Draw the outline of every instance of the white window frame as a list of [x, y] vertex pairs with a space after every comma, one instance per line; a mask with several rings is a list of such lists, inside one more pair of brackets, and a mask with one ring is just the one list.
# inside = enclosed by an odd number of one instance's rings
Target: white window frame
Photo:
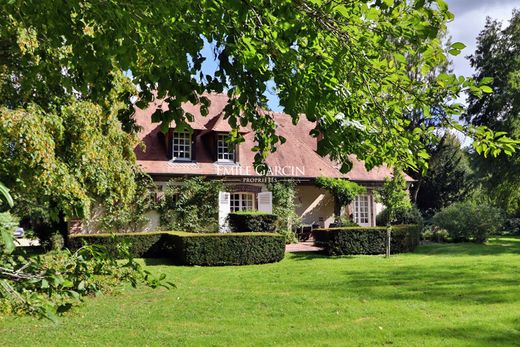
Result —
[[371, 196], [367, 194], [361, 194], [356, 197], [353, 201], [353, 221], [357, 224], [361, 226], [371, 226], [372, 213], [371, 206]]
[[235, 151], [228, 146], [227, 140], [230, 136], [226, 134], [218, 134], [217, 137], [217, 162], [222, 163], [235, 163]]
[[[245, 211], [256, 211], [255, 200], [255, 194], [251, 192], [234, 192], [230, 194], [230, 212]], [[246, 200], [247, 196], [247, 202], [249, 202], [252, 204], [245, 204]]]
[[192, 136], [191, 132], [187, 131], [179, 131], [174, 130], [172, 136], [172, 160], [175, 161], [186, 161], [184, 162], [192, 161]]

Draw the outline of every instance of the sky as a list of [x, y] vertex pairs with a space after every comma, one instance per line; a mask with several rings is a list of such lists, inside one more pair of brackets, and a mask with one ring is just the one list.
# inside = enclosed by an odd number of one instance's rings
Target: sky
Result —
[[520, 0], [446, 0], [450, 10], [455, 15], [455, 19], [450, 23], [448, 23], [448, 31], [452, 38], [452, 42], [462, 42], [467, 46], [460, 55], [453, 57], [453, 67], [454, 73], [458, 75], [471, 76], [474, 72], [465, 56], [471, 55], [476, 50], [476, 38], [483, 29], [485, 25], [486, 17], [499, 20], [503, 22], [503, 26], [507, 25], [509, 20], [512, 16], [512, 10], [515, 8], [520, 10]]

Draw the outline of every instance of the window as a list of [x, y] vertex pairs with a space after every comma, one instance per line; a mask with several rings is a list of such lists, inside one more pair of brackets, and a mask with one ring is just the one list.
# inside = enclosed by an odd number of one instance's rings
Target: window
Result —
[[192, 147], [191, 142], [191, 133], [187, 131], [173, 131], [173, 152], [172, 156], [174, 161], [191, 161], [191, 151]]
[[217, 160], [220, 162], [234, 162], [235, 160], [235, 154], [233, 149], [229, 148], [227, 141], [229, 135], [219, 134], [217, 140]]
[[230, 212], [243, 211], [250, 211], [255, 209], [254, 199], [255, 196], [254, 193], [231, 193], [230, 198]]
[[369, 195], [359, 195], [354, 199], [353, 204], [353, 216], [354, 222], [361, 226], [370, 226], [370, 219], [371, 215], [370, 210], [370, 202]]

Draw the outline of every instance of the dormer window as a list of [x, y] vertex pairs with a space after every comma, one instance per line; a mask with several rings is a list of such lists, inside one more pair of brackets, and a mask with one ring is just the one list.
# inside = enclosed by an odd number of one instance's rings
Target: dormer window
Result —
[[191, 133], [187, 131], [173, 131], [173, 140], [172, 152], [173, 150], [172, 156], [174, 161], [192, 161], [192, 150], [191, 137]]
[[227, 141], [229, 137], [229, 135], [221, 134], [219, 134], [217, 138], [217, 158], [218, 162], [222, 162], [233, 163], [235, 162], [235, 153], [233, 149], [228, 145]]

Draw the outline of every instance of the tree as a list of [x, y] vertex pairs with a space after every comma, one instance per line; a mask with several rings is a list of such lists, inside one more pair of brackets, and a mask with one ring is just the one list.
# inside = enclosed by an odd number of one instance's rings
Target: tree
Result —
[[386, 257], [389, 257], [391, 252], [391, 244], [392, 222], [394, 222], [399, 211], [403, 211], [411, 208], [412, 207], [404, 176], [401, 170], [394, 168], [392, 178], [386, 178], [382, 188], [376, 193], [376, 200], [384, 205], [386, 209], [386, 213], [388, 214], [387, 225], [387, 238]]
[[419, 182], [415, 192], [415, 204], [425, 216], [433, 216], [433, 214], [455, 202], [463, 200], [470, 192], [473, 185], [471, 179], [472, 172], [470, 168], [469, 157], [467, 153], [461, 148], [461, 143], [455, 135], [446, 132], [441, 138], [438, 144], [432, 147], [428, 169]]
[[393, 175], [390, 179], [386, 178], [382, 188], [377, 191], [376, 197], [377, 201], [383, 204], [386, 208], [389, 214], [388, 221], [389, 224], [395, 220], [398, 211], [408, 209], [412, 207], [408, 191], [407, 190], [407, 185], [403, 173], [398, 169], [394, 168]]
[[[474, 78], [481, 82], [490, 83], [490, 93], [486, 94], [481, 99], [470, 96], [468, 109], [465, 119], [472, 124], [478, 126], [485, 125], [497, 132], [509, 132], [513, 139], [520, 140], [520, 45], [520, 11], [514, 10], [508, 27], [502, 28], [502, 23], [488, 18], [484, 29], [477, 38], [477, 49], [473, 55], [469, 57], [470, 62], [476, 71]], [[474, 156], [475, 169], [477, 175], [497, 204], [511, 213], [520, 214], [520, 157], [517, 152], [510, 156], [505, 152], [491, 157], [484, 157]], [[476, 149], [479, 153], [487, 148], [478, 145]]]
[[124, 211], [136, 197], [136, 185], [135, 178], [138, 173], [133, 150], [137, 141], [135, 136], [123, 132], [116, 112], [105, 114], [100, 106], [86, 101], [77, 101], [73, 99], [57, 112], [46, 112], [34, 104], [25, 109], [11, 110], [5, 107], [0, 108], [0, 178], [11, 190], [13, 196], [17, 202], [16, 211], [21, 215], [30, 215], [37, 207], [43, 214], [43, 220], [56, 222], [65, 217], [88, 217], [91, 206], [98, 204]]
[[[414, 110], [422, 110], [428, 118], [431, 105], [438, 105], [444, 115], [436, 127], [458, 128], [473, 137], [475, 146], [493, 154], [506, 150], [512, 152], [516, 144], [507, 141], [504, 134], [496, 136], [483, 127], [462, 126], [450, 117], [462, 111], [461, 105], [446, 102], [466, 90], [479, 95], [489, 87], [446, 73], [441, 73], [430, 81], [410, 78], [408, 56], [420, 52], [412, 62], [424, 72], [442, 65], [447, 61], [438, 34], [453, 17], [444, 0], [388, 0], [339, 2], [318, 0], [278, 1], [232, 1], [212, 0], [176, 2], [174, 6], [168, 0], [122, 2], [117, 1], [91, 2], [84, 0], [60, 1], [13, 0], [0, 4], [0, 94], [2, 102], [8, 109], [25, 108], [34, 103], [47, 113], [73, 96], [107, 108], [106, 97], [112, 89], [115, 72], [130, 71], [133, 83], [140, 89], [137, 106], [144, 107], [154, 100], [168, 104], [168, 111], [158, 110], [152, 117], [166, 128], [172, 119], [182, 126], [191, 116], [182, 110], [181, 103], [187, 101], [199, 103], [203, 114], [207, 112], [208, 100], [201, 95], [203, 91], [218, 92], [226, 90], [230, 97], [225, 116], [235, 129], [232, 133], [234, 143], [242, 140], [237, 126], [250, 124], [255, 133], [258, 164], [284, 139], [277, 135], [274, 119], [259, 112], [257, 106], [266, 102], [265, 92], [267, 83], [274, 80], [283, 110], [297, 123], [302, 114], [317, 125], [311, 135], [324, 137], [319, 143], [319, 152], [341, 162], [343, 172], [352, 168], [348, 155], [354, 154], [370, 168], [383, 163], [403, 163], [409, 166], [425, 165], [428, 156], [420, 139], [435, 130], [428, 126], [419, 126], [408, 132], [401, 131], [411, 122], [404, 115]], [[204, 40], [214, 47], [217, 68], [214, 75], [205, 75], [202, 71]], [[132, 102], [127, 93], [119, 93], [117, 98], [128, 106], [118, 116], [131, 124]], [[454, 42], [449, 54], [458, 54], [465, 45]]]

